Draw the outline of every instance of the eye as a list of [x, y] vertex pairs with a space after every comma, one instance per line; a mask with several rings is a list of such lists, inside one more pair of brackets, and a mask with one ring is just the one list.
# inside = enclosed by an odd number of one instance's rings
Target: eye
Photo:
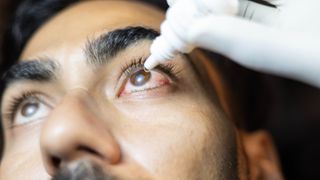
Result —
[[25, 99], [20, 105], [17, 110], [14, 116], [13, 123], [14, 126], [20, 125], [32, 122], [43, 118], [47, 116], [49, 113], [51, 109], [51, 108], [39, 99], [34, 97], [30, 97], [30, 98]]
[[151, 72], [147, 72], [143, 70], [138, 70], [138, 71], [131, 75], [130, 79], [130, 83], [135, 86], [141, 86], [145, 84], [150, 80], [151, 76]]
[[120, 97], [123, 96], [154, 89], [170, 84], [170, 80], [165, 74], [155, 70], [154, 70], [147, 72], [146, 71], [142, 69], [138, 69], [129, 75], [129, 76], [125, 82], [125, 83], [120, 94]]

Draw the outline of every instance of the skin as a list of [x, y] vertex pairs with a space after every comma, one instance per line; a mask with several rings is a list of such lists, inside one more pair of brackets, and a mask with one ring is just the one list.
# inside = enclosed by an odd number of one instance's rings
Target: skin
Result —
[[[207, 92], [203, 87], [195, 71], [190, 64], [184, 57], [180, 56], [168, 63], [173, 65], [178, 72], [177, 81], [160, 71], [152, 71], [153, 78], [148, 82], [160, 85], [155, 89], [132, 92], [136, 87], [132, 86], [121, 73], [121, 68], [135, 59], [148, 56], [151, 41], [145, 40], [131, 46], [114, 57], [111, 62], [95, 68], [88, 65], [83, 50], [89, 38], [93, 38], [113, 30], [130, 26], [143, 26], [158, 29], [164, 17], [163, 13], [153, 8], [140, 3], [125, 1], [89, 1], [77, 4], [64, 10], [41, 27], [29, 41], [20, 58], [20, 62], [28, 61], [40, 57], [49, 57], [59, 64], [60, 69], [56, 80], [48, 82], [40, 82], [23, 81], [14, 83], [5, 91], [1, 106], [2, 112], [6, 112], [10, 101], [24, 91], [35, 91], [44, 95], [44, 100], [48, 105], [43, 106], [44, 116], [40, 118], [30, 118], [30, 122], [11, 127], [8, 119], [4, 118], [3, 123], [5, 127], [5, 148], [0, 170], [0, 179], [46, 179], [58, 172], [60, 167], [74, 164], [80, 161], [87, 161], [97, 165], [106, 173], [121, 179], [234, 179], [247, 179], [251, 160], [246, 159], [246, 147], [251, 142], [243, 143], [245, 137], [240, 138], [240, 134], [220, 106], [216, 96]], [[19, 123], [19, 116], [15, 116], [15, 123]], [[168, 82], [163, 84], [159, 83], [159, 79]], [[51, 160], [57, 158], [60, 164]]]

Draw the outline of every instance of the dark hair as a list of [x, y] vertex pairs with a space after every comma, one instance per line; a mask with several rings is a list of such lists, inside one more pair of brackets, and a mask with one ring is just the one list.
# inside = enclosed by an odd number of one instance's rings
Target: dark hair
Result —
[[[2, 50], [2, 63], [0, 60], [0, 74], [2, 78], [3, 73], [17, 61], [23, 49], [28, 41], [34, 33], [38, 28], [52, 17], [62, 10], [74, 3], [82, 1], [80, 0], [26, 0], [16, 4], [16, 10], [10, 21], [9, 27], [5, 33], [2, 44], [3, 49]], [[148, 3], [157, 7], [164, 10], [168, 7], [165, 0], [136, 0], [143, 2]], [[2, 154], [4, 143], [4, 138], [2, 128], [2, 124], [0, 121], [0, 159]], [[0, 100], [1, 100], [4, 88], [2, 83], [0, 83]]]

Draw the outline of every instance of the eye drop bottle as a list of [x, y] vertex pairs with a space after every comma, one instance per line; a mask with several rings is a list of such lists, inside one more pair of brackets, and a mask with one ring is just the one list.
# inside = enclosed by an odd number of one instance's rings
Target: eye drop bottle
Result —
[[[189, 30], [196, 21], [202, 17], [208, 16], [211, 14], [217, 15], [222, 14], [237, 14], [238, 0], [170, 0], [169, 3], [170, 7], [167, 12], [166, 16], [166, 20], [162, 24], [160, 29], [161, 31], [161, 35], [155, 39], [150, 48], [151, 55], [146, 61], [144, 65], [147, 70], [151, 70], [159, 64], [165, 61], [173, 59], [177, 54], [182, 53], [189, 53], [196, 47], [188, 40], [190, 39], [188, 34]], [[214, 22], [210, 22], [213, 24], [208, 24], [208, 26], [214, 24]]]

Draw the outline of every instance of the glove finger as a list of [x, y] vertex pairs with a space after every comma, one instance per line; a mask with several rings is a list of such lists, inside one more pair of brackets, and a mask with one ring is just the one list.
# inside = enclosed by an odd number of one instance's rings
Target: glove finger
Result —
[[167, 0], [167, 2], [170, 7], [179, 0]]
[[283, 31], [259, 24], [250, 22], [237, 17], [225, 16], [210, 16], [203, 18], [193, 24], [193, 28], [188, 35], [188, 41], [191, 42], [197, 46], [223, 55], [243, 66], [256, 70], [298, 80], [320, 87], [320, 70], [319, 72], [320, 63], [319, 59], [320, 55], [319, 51], [320, 41], [314, 35], [306, 35], [299, 33]]
[[258, 3], [262, 4], [266, 4], [264, 3], [269, 4], [270, 4], [277, 7], [283, 4], [286, 0], [238, 0], [241, 1], [249, 1]]
[[257, 22], [268, 25], [273, 25], [275, 22], [276, 17], [279, 12], [279, 9], [270, 6], [264, 5], [250, 1], [246, 0], [240, 0], [238, 15], [238, 16], [243, 17], [246, 19], [248, 19]]

